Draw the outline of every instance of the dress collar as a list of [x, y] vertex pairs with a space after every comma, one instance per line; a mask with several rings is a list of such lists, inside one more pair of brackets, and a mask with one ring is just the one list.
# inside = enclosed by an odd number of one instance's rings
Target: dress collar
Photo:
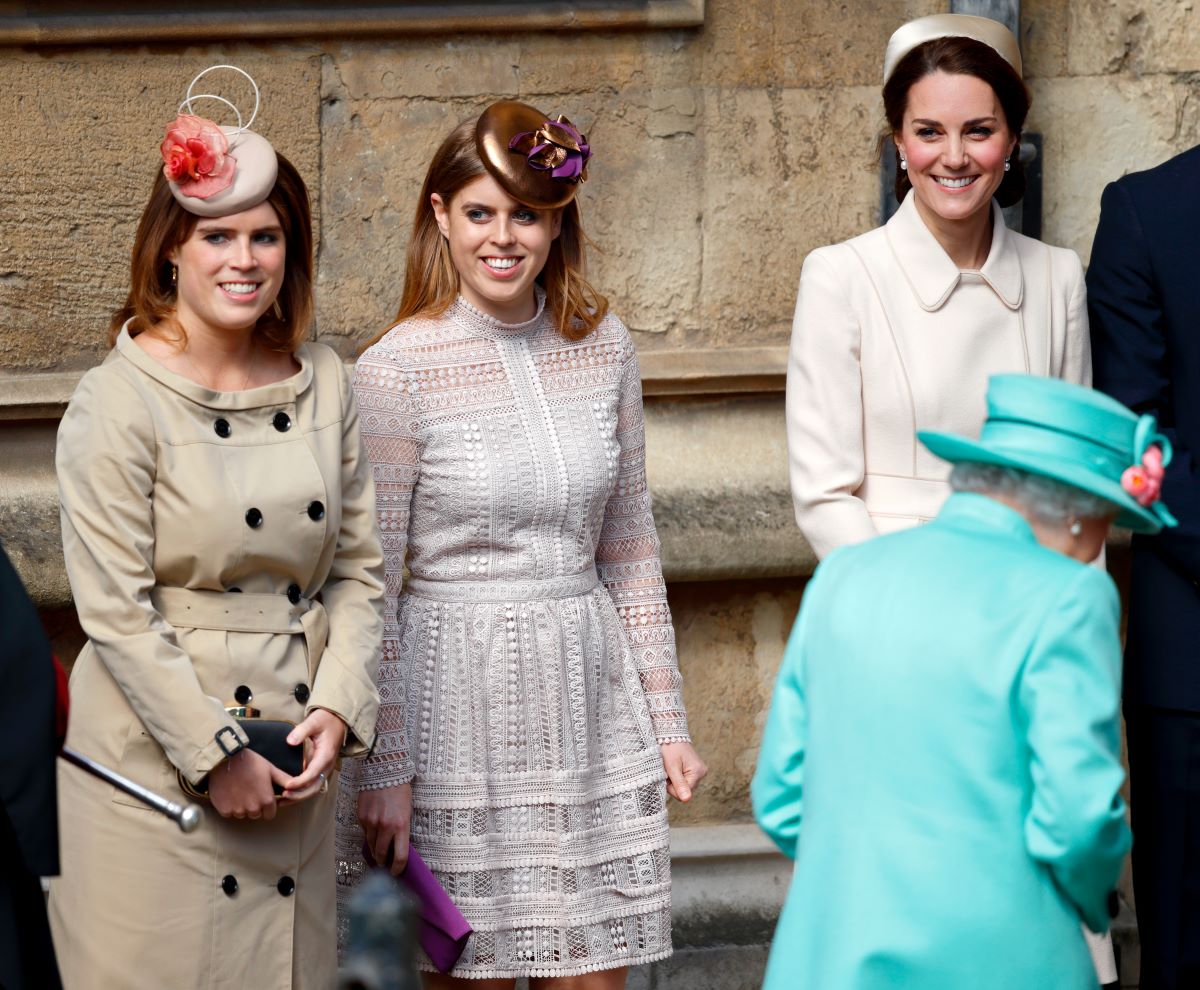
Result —
[[[910, 192], [885, 227], [886, 236], [894, 257], [922, 308], [929, 312], [937, 311], [945, 304], [961, 281], [963, 274], [949, 257], [920, 217], [915, 204], [915, 194]], [[1009, 310], [1019, 309], [1023, 296], [1023, 276], [1014, 237], [1006, 226], [1001, 208], [993, 199], [991, 205], [993, 217], [992, 240], [987, 259], [978, 274]]]
[[216, 391], [169, 370], [133, 341], [128, 334], [128, 320], [116, 339], [116, 349], [120, 356], [135, 365], [138, 369], [164, 386], [198, 404], [210, 408], [226, 410], [245, 410], [291, 403], [310, 386], [314, 368], [307, 344], [303, 344], [293, 353], [301, 368], [295, 375], [275, 383], [239, 391]]
[[461, 294], [450, 307], [449, 316], [460, 326], [473, 333], [494, 339], [510, 339], [524, 336], [541, 327], [543, 323], [546, 297], [543, 289], [535, 284], [535, 294], [536, 304], [535, 313], [529, 320], [515, 324], [507, 324], [481, 311], [468, 302]]
[[1017, 541], [1037, 544], [1037, 538], [1029, 522], [1016, 510], [992, 498], [979, 494], [967, 492], [955, 492], [947, 499], [932, 525], [1011, 538]]

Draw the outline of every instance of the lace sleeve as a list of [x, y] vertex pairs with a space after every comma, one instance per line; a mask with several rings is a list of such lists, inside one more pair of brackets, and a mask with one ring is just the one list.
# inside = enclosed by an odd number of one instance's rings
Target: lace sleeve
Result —
[[627, 354], [623, 365], [616, 434], [621, 449], [616, 487], [608, 501], [596, 555], [598, 571], [617, 608], [638, 669], [658, 742], [690, 741], [682, 695], [682, 679], [677, 666], [674, 635], [661, 566], [661, 545], [655, 528], [645, 472], [645, 436], [639, 365], [632, 343], [626, 340]]
[[383, 553], [385, 590], [383, 639], [378, 676], [380, 699], [376, 744], [372, 754], [360, 763], [359, 786], [362, 790], [379, 789], [411, 781], [415, 771], [405, 724], [405, 686], [399, 649], [397, 607], [402, 584], [412, 492], [418, 476], [420, 447], [408, 377], [399, 363], [377, 347], [367, 351], [356, 365], [353, 384], [358, 404], [363, 443], [372, 468]]

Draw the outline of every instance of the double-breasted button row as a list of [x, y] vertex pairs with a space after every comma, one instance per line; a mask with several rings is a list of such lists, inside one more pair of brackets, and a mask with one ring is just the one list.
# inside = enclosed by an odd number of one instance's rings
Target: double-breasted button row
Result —
[[[280, 895], [286, 897], [294, 893], [296, 886], [294, 879], [286, 875], [277, 880], [276, 889]], [[229, 897], [233, 897], [239, 889], [239, 885], [235, 876], [231, 874], [223, 877], [220, 884], [222, 891]]]
[[[280, 410], [275, 413], [271, 421], [275, 430], [282, 433], [290, 430], [292, 423], [289, 415], [284, 411]], [[229, 438], [232, 434], [232, 429], [228, 420], [223, 417], [219, 417], [214, 421], [213, 428], [217, 436], [223, 439]]]
[[[250, 528], [258, 529], [262, 524], [264, 519], [263, 514], [258, 508], [252, 507], [245, 513], [245, 521]], [[306, 508], [307, 514], [312, 521], [321, 521], [325, 515], [325, 508], [322, 502], [314, 499]]]

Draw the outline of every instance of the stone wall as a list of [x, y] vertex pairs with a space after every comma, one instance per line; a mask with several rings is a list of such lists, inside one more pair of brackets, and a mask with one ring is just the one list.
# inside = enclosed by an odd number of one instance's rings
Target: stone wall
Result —
[[[882, 113], [878, 92], [881, 53], [890, 31], [908, 18], [949, 8], [936, 0], [830, 3], [825, 0], [708, 0], [702, 27], [616, 31], [490, 33], [173, 44], [0, 48], [0, 317], [0, 530], [69, 655], [78, 641], [59, 555], [51, 454], [54, 425], [77, 375], [103, 356], [106, 317], [123, 299], [129, 246], [156, 164], [156, 145], [189, 77], [212, 62], [229, 61], [247, 68], [263, 85], [264, 105], [257, 127], [297, 164], [310, 183], [318, 229], [318, 335], [347, 355], [386, 325], [398, 299], [408, 226], [424, 166], [441, 135], [498, 96], [514, 96], [569, 116], [588, 132], [597, 154], [581, 201], [595, 244], [593, 278], [634, 331], [646, 371], [650, 463], [696, 740], [715, 773], [692, 807], [676, 810], [677, 825], [746, 819], [748, 782], [771, 682], [812, 558], [792, 525], [783, 455], [782, 362], [801, 261], [811, 248], [861, 232], [877, 221], [879, 179], [872, 157]], [[1131, 169], [1147, 167], [1200, 140], [1200, 21], [1191, 4], [1169, 0], [1025, 0], [1021, 33], [1035, 102], [1028, 127], [1045, 134], [1045, 238], [1087, 254], [1104, 182]]]

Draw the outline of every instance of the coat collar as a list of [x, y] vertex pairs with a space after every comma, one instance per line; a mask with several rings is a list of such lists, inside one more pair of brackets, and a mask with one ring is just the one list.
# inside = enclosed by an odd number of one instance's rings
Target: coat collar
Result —
[[958, 491], [950, 496], [931, 525], [1007, 537], [1020, 542], [1037, 544], [1037, 538], [1030, 524], [1019, 512], [996, 500], [980, 494]]
[[[915, 195], [910, 192], [885, 227], [885, 233], [895, 259], [906, 278], [920, 306], [929, 313], [942, 308], [962, 279], [962, 273], [949, 257], [920, 217], [915, 204]], [[993, 200], [991, 205], [993, 213], [992, 241], [987, 260], [978, 274], [1010, 310], [1019, 309], [1023, 295], [1023, 278], [1015, 239], [1006, 226], [1000, 206]]]
[[169, 370], [133, 341], [128, 334], [128, 320], [119, 333], [116, 342], [117, 353], [164, 386], [192, 401], [209, 408], [228, 410], [246, 410], [291, 403], [310, 386], [313, 375], [313, 363], [306, 344], [302, 345], [293, 353], [301, 367], [297, 373], [279, 382], [237, 392], [218, 392], [190, 380]]

